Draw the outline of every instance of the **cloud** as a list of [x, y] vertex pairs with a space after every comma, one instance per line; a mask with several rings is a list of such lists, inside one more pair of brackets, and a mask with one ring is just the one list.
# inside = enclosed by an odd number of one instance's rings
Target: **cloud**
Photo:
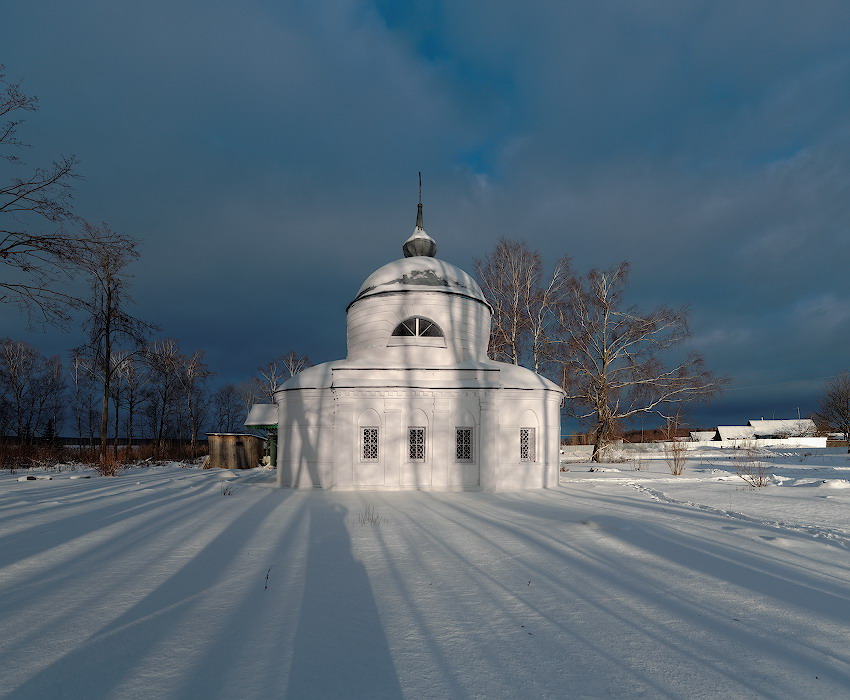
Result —
[[[144, 254], [133, 285], [138, 314], [160, 322], [168, 335], [183, 335], [184, 345], [208, 347], [222, 377], [250, 373], [257, 364], [292, 347], [321, 360], [344, 355], [344, 307], [361, 282], [378, 266], [398, 256], [414, 221], [418, 170], [424, 173], [426, 226], [447, 259], [467, 269], [503, 235], [526, 240], [551, 259], [571, 253], [579, 270], [632, 261], [631, 300], [647, 308], [661, 303], [691, 305], [694, 343], [718, 372], [739, 377], [801, 377], [812, 367], [841, 368], [850, 338], [847, 321], [850, 197], [848, 190], [850, 85], [849, 5], [844, 3], [661, 1], [612, 3], [471, 1], [283, 3], [269, 1], [117, 4], [103, 0], [14, 4], [4, 11], [4, 21], [17, 29], [4, 42], [6, 68], [41, 98], [42, 110], [24, 125], [30, 163], [75, 151], [87, 177], [77, 188], [78, 213], [142, 238]], [[223, 334], [220, 321], [240, 317], [240, 332]], [[1, 317], [10, 333], [26, 333], [10, 314]], [[827, 348], [808, 342], [811, 337], [831, 339]]]
[[838, 298], [834, 293], [827, 293], [812, 297], [808, 297], [800, 300], [794, 305], [793, 312], [796, 322], [806, 330], [816, 332], [821, 336], [845, 329], [850, 325], [850, 298]]

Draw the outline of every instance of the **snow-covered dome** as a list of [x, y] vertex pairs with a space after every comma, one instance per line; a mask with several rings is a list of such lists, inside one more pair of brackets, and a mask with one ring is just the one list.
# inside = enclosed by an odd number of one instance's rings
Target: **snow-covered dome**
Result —
[[393, 261], [381, 267], [369, 276], [360, 288], [351, 304], [370, 296], [414, 292], [440, 292], [467, 297], [489, 306], [479, 285], [471, 276], [459, 268], [447, 262], [426, 256], [412, 256]]
[[346, 310], [348, 360], [386, 367], [391, 364], [444, 367], [464, 362], [478, 362], [486, 359], [491, 325], [492, 310], [478, 284], [469, 274], [449, 263], [435, 258], [436, 242], [425, 232], [422, 222], [422, 206], [420, 201], [414, 233], [405, 243], [403, 249], [406, 257], [385, 264], [367, 278]]

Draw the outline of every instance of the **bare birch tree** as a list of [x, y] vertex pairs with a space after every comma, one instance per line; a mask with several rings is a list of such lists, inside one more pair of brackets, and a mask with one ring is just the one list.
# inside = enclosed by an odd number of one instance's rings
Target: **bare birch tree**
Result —
[[556, 262], [552, 274], [544, 281], [543, 263], [539, 252], [531, 250], [527, 244], [502, 238], [493, 252], [484, 258], [475, 260], [476, 275], [486, 297], [493, 308], [491, 331], [488, 353], [493, 359], [528, 366], [536, 372], [541, 372], [546, 362], [552, 359], [553, 341], [557, 326], [557, 310], [563, 300], [570, 277], [570, 259], [565, 256]]
[[562, 377], [569, 413], [578, 418], [591, 420], [594, 425], [594, 447], [592, 460], [599, 461], [619, 422], [640, 414], [654, 413], [666, 418], [674, 416], [682, 403], [710, 400], [718, 394], [727, 380], [716, 377], [704, 367], [703, 359], [694, 352], [666, 366], [659, 356], [664, 351], [678, 346], [689, 337], [686, 308], [660, 307], [648, 313], [641, 313], [633, 306], [625, 307], [623, 294], [628, 282], [629, 265], [624, 263], [610, 270], [591, 270], [586, 279], [572, 278], [566, 303], [561, 311], [560, 324], [564, 335]]
[[273, 359], [264, 366], [257, 369], [258, 375], [258, 389], [259, 397], [270, 403], [274, 402], [274, 393], [285, 381], [313, 365], [308, 356], [298, 354], [293, 349], [284, 355]]

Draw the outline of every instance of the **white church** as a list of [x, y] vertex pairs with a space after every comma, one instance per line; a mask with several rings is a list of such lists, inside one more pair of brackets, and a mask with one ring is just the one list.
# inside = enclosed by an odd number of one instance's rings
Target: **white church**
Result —
[[477, 489], [495, 491], [550, 487], [558, 484], [561, 388], [526, 368], [491, 360], [487, 355], [492, 309], [475, 280], [461, 269], [435, 258], [436, 244], [423, 228], [420, 201], [415, 230], [403, 246], [404, 258], [383, 265], [366, 279], [347, 308], [347, 358], [314, 366], [294, 376], [275, 393], [275, 406], [255, 406], [246, 424], [278, 423], [277, 479], [281, 487], [381, 490], [450, 490]]

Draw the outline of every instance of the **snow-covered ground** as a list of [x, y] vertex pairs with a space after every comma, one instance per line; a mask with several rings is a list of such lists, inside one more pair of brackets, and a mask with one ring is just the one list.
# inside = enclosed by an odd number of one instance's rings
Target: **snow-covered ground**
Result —
[[334, 492], [277, 490], [268, 472], [203, 471], [176, 465], [125, 470], [118, 478], [71, 478], [92, 472], [51, 472], [52, 480], [18, 481], [19, 475], [0, 475], [0, 695], [18, 698], [362, 698], [703, 697], [850, 698], [850, 460], [841, 451], [763, 453], [771, 485], [750, 490], [737, 475], [727, 450], [691, 454], [683, 476], [673, 478], [661, 458], [604, 466], [611, 471], [589, 472], [589, 464], [571, 464], [558, 489], [511, 493]]

